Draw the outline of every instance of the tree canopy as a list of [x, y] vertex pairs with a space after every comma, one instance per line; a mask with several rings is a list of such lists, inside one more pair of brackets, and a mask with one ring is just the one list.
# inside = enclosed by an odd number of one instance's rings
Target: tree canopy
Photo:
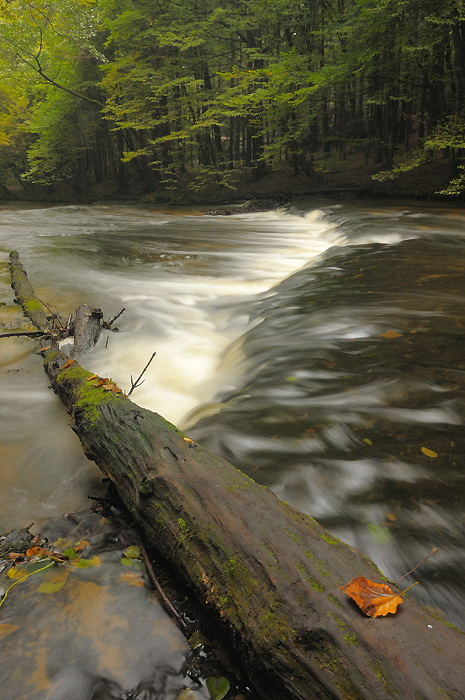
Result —
[[297, 172], [317, 182], [315, 159], [357, 153], [365, 160], [380, 164], [378, 179], [387, 179], [438, 154], [449, 158], [451, 183], [444, 194], [460, 193], [465, 187], [465, 172], [462, 168], [465, 120], [465, 11], [460, 0], [304, 0], [295, 4], [287, 0], [179, 0], [170, 3], [149, 0], [0, 0], [0, 181], [3, 185], [36, 183], [48, 186], [67, 180], [77, 192], [109, 178], [123, 189], [135, 178], [147, 191], [174, 189], [181, 174], [188, 171], [198, 174], [198, 188], [208, 178], [230, 187], [236, 173], [247, 169], [256, 179], [285, 161]]

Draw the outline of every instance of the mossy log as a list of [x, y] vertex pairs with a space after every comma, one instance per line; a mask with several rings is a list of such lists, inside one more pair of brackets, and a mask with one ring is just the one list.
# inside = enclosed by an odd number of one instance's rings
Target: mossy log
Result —
[[21, 262], [17, 251], [11, 251], [9, 258], [10, 273], [12, 282], [12, 286], [15, 291], [17, 301], [21, 306], [24, 313], [30, 320], [38, 330], [50, 330], [48, 316], [45, 308], [41, 302], [37, 298]]
[[72, 427], [80, 439], [85, 453], [114, 484], [121, 498], [146, 537], [181, 574], [206, 609], [222, 625], [241, 658], [259, 695], [268, 700], [305, 700], [366, 699], [437, 700], [465, 698], [465, 635], [424, 610], [406, 595], [396, 614], [381, 618], [367, 618], [338, 587], [360, 575], [379, 582], [383, 580], [376, 566], [359, 552], [335, 538], [315, 521], [279, 500], [272, 492], [252, 480], [220, 457], [205, 450], [157, 414], [140, 407], [121, 394], [96, 385], [89, 372], [54, 348], [45, 353], [44, 366], [54, 389], [72, 418]]

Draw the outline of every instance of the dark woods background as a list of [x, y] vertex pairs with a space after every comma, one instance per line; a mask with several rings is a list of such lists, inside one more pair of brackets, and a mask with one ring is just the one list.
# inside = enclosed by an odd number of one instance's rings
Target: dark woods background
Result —
[[212, 183], [232, 190], [245, 172], [250, 182], [283, 167], [318, 184], [331, 162], [349, 159], [379, 167], [381, 180], [433, 158], [449, 159], [449, 182], [443, 193], [458, 194], [463, 189], [464, 105], [465, 100], [464, 49], [465, 10], [459, 0], [311, 0], [182, 0], [166, 2], [147, 0], [0, 0], [0, 181], [4, 196], [18, 188], [67, 182], [77, 194], [106, 182], [122, 191], [128, 188], [174, 196], [183, 187], [197, 193]]

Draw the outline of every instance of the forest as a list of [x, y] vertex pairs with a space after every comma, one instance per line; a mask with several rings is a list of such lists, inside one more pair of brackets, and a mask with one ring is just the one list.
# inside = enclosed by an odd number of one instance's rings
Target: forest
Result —
[[175, 193], [188, 174], [191, 191], [201, 191], [209, 181], [233, 191], [238, 174], [246, 172], [252, 181], [284, 166], [318, 184], [325, 160], [358, 158], [361, 163], [378, 165], [377, 179], [384, 181], [430, 160], [448, 161], [448, 183], [439, 193], [458, 196], [465, 187], [463, 166], [465, 86], [465, 10], [460, 0], [306, 0], [296, 3], [285, 0], [184, 0], [169, 3], [150, 0], [0, 0], [0, 188], [4, 197], [16, 188], [26, 191], [37, 184], [50, 189], [66, 181], [77, 195], [108, 181], [120, 192], [137, 188], [147, 193]]

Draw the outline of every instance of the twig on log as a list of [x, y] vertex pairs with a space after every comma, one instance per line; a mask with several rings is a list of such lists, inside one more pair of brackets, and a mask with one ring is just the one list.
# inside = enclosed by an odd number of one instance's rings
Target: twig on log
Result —
[[34, 337], [41, 337], [46, 336], [51, 334], [47, 332], [41, 330], [31, 331], [13, 331], [6, 333], [0, 334], [0, 338], [14, 337], [16, 336], [21, 337], [19, 336]]
[[[34, 300], [35, 299], [50, 312], [53, 323], [53, 328], [62, 331], [66, 330], [64, 326], [63, 327], [63, 322], [58, 313], [53, 311], [49, 305], [48, 305], [41, 299], [35, 295], [33, 295]], [[58, 323], [55, 327], [55, 320]]]
[[162, 588], [156, 576], [151, 563], [139, 534], [139, 544], [141, 553], [144, 560], [149, 578], [162, 598], [164, 604], [168, 611], [176, 620], [184, 632], [188, 632], [189, 628], [167, 597]]
[[131, 388], [127, 396], [129, 397], [135, 389], [139, 387], [143, 382], [140, 381], [146, 371], [154, 358], [156, 354], [156, 352], [155, 351], [139, 376], [134, 383], [133, 379], [131, 374]]
[[125, 310], [124, 306], [120, 311], [107, 322], [103, 322], [103, 327], [106, 329], [110, 329], [110, 328], [115, 321], [120, 317]]
[[393, 584], [394, 585], [417, 569], [420, 566], [430, 557], [443, 549], [447, 548], [447, 546], [446, 546], [434, 550], [434, 551], [427, 555], [415, 566], [408, 572], [395, 581]]

